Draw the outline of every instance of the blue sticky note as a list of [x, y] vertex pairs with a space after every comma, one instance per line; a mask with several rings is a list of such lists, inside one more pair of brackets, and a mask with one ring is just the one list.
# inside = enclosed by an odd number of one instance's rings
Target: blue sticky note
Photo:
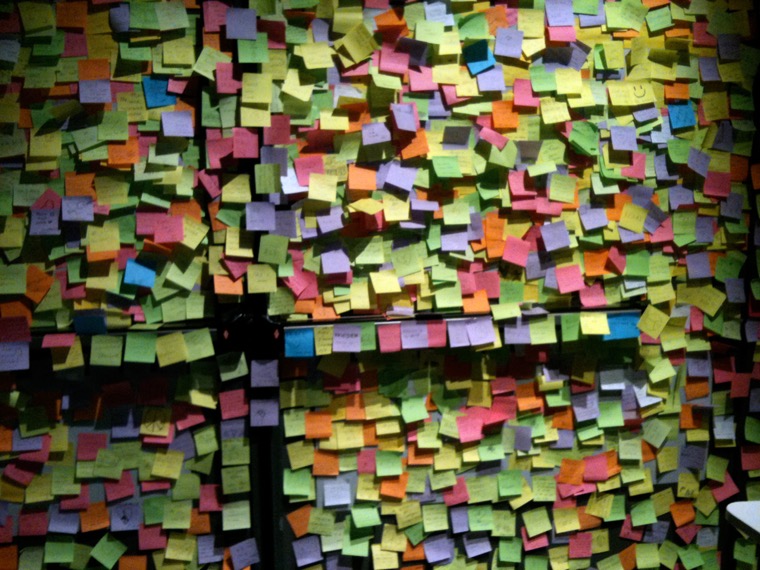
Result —
[[313, 329], [309, 327], [285, 330], [285, 356], [288, 358], [309, 358], [314, 356], [314, 334]]
[[146, 106], [148, 109], [172, 105], [176, 104], [176, 96], [172, 95], [167, 92], [168, 88], [168, 79], [165, 79], [143, 76], [142, 81]]
[[680, 104], [668, 105], [669, 116], [672, 129], [686, 128], [696, 125], [696, 117], [693, 109], [690, 103], [685, 104]]
[[133, 259], [129, 259], [127, 262], [123, 280], [125, 284], [138, 286], [141, 287], [152, 288], [155, 283], [156, 274], [154, 269]]
[[487, 40], [479, 40], [464, 47], [462, 52], [467, 63], [468, 69], [473, 76], [483, 72], [491, 68], [496, 64], [495, 59], [489, 48]]
[[628, 312], [630, 313], [608, 314], [608, 322], [611, 333], [602, 337], [604, 341], [628, 339], [638, 338], [640, 332], [637, 326], [640, 315], [636, 312]]

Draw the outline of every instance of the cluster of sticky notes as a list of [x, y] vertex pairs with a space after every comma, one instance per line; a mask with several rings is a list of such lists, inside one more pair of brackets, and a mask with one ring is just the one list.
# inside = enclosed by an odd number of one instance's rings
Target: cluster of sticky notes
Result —
[[[394, 8], [383, 2], [333, 6], [256, 2], [238, 15], [252, 22], [245, 37], [206, 11], [206, 31], [221, 47], [203, 47], [216, 69], [208, 72], [207, 168], [200, 182], [220, 197], [218, 220], [227, 225], [225, 251], [246, 260], [246, 293], [268, 295], [268, 314], [284, 320], [335, 320], [347, 314], [404, 317], [422, 313], [488, 314], [506, 303], [601, 310], [645, 301], [666, 317], [663, 328], [642, 320], [642, 338], [649, 341], [696, 331], [741, 340], [744, 273], [751, 206], [746, 185], [754, 130], [751, 89], [760, 52], [748, 43], [750, 5], [633, 0], [614, 2], [547, 1], [512, 4], [452, 6], [444, 2], [411, 2]], [[254, 149], [259, 161], [251, 174], [232, 174], [225, 167]]]
[[[245, 391], [256, 371], [256, 384], [271, 385], [271, 365], [249, 360], [240, 352], [205, 355], [169, 366], [162, 362], [160, 343], [171, 334], [153, 340], [152, 358], [127, 358], [133, 350], [138, 355], [150, 352], [148, 340], [127, 335], [94, 336], [85, 342], [73, 334], [48, 335], [32, 351], [30, 371], [5, 373], [0, 378], [3, 421], [0, 430], [0, 566], [9, 570], [50, 567], [144, 570], [148, 568], [194, 569], [203, 566], [245, 570], [261, 561], [254, 533], [258, 523], [251, 511], [251, 449], [248, 426], [267, 425], [248, 413]], [[190, 354], [203, 354], [187, 335], [168, 340], [174, 347], [184, 343]], [[111, 342], [115, 339], [126, 342], [125, 364]], [[72, 367], [75, 353], [81, 361], [89, 353], [88, 367]], [[276, 421], [279, 412], [275, 399], [272, 413]], [[160, 367], [152, 365], [157, 353]]]
[[[5, 3], [0, 11], [0, 81], [3, 93], [0, 100], [0, 318], [25, 320], [29, 327], [97, 335], [129, 327], [151, 330], [168, 323], [183, 323], [209, 317], [213, 314], [214, 266], [224, 264], [221, 244], [210, 254], [211, 227], [209, 197], [197, 188], [203, 148], [196, 138], [201, 111], [196, 100], [198, 83], [205, 80], [194, 71], [197, 61], [200, 12], [193, 2], [174, 0], [166, 2], [56, 2], [26, 1]], [[0, 370], [15, 369], [24, 358], [12, 344], [24, 341], [14, 338], [0, 343]]]
[[[282, 359], [279, 368], [280, 405], [285, 438], [282, 490], [290, 506], [285, 515], [293, 534], [293, 559], [299, 568], [350, 568], [350, 558], [368, 558], [371, 568], [524, 568], [538, 570], [577, 568], [622, 569], [717, 569], [730, 560], [751, 560], [756, 548], [742, 536], [727, 550], [719, 551], [723, 509], [729, 499], [760, 499], [760, 420], [760, 367], [749, 373], [737, 372], [734, 352], [721, 344], [692, 347], [674, 362], [634, 340], [562, 342], [544, 346], [509, 346], [500, 350], [476, 351], [466, 348], [407, 350], [388, 358], [377, 351], [364, 350], [354, 355], [339, 352], [308, 359]], [[744, 425], [737, 423], [740, 407], [749, 406]], [[735, 482], [737, 474], [750, 476], [743, 490]]]

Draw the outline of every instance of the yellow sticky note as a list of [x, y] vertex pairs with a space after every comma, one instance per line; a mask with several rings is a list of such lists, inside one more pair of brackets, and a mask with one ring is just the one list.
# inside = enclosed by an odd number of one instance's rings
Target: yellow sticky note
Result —
[[580, 315], [581, 332], [586, 335], [605, 335], [610, 334], [610, 329], [606, 313], [598, 312], [582, 312]]
[[620, 227], [636, 233], [640, 233], [643, 231], [645, 222], [649, 211], [645, 208], [632, 203], [626, 203], [623, 208], [621, 218], [619, 223]]
[[183, 334], [179, 332], [158, 337], [156, 344], [156, 352], [160, 368], [162, 367], [186, 361], [188, 357], [188, 353]]
[[334, 202], [337, 196], [337, 185], [338, 181], [337, 177], [333, 175], [314, 173], [310, 173], [309, 178], [309, 188], [308, 195], [309, 199], [327, 202]]
[[658, 338], [667, 324], [669, 317], [669, 315], [653, 306], [654, 305], [648, 305], [641, 317], [637, 325], [638, 329], [653, 338]]

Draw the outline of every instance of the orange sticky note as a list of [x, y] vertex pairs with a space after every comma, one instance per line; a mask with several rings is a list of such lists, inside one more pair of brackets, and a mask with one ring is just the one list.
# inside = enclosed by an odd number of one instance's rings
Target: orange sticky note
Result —
[[333, 432], [332, 425], [332, 415], [328, 412], [306, 412], [305, 417], [305, 435], [306, 439], [327, 439], [331, 437]]

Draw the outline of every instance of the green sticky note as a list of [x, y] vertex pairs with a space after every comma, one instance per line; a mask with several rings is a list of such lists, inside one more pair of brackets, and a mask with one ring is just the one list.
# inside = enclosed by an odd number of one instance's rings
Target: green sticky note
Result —
[[27, 268], [25, 264], [15, 264], [13, 265], [4, 265], [0, 274], [0, 295], [22, 295], [26, 293], [27, 281], [26, 277], [27, 273]]
[[500, 472], [497, 477], [499, 494], [502, 497], [512, 497], [521, 495], [522, 491], [522, 482], [523, 480], [521, 471], [517, 470], [505, 470]]
[[402, 462], [402, 458], [400, 454], [396, 452], [379, 450], [376, 455], [376, 472], [377, 476], [382, 477], [397, 476], [401, 475], [403, 471]]
[[[710, 454], [708, 458], [706, 472], [707, 478], [713, 480], [723, 483], [725, 480], [725, 476], [728, 468], [729, 460], [721, 457]], [[751, 418], [747, 417], [747, 421]]]
[[518, 538], [508, 538], [499, 541], [499, 562], [512, 563], [516, 564], [522, 562], [522, 541]]
[[92, 337], [90, 357], [90, 364], [96, 366], [120, 367], [122, 362], [122, 353], [124, 341], [124, 337], [111, 335], [96, 335]]
[[114, 480], [120, 480], [123, 468], [119, 454], [112, 450], [106, 448], [98, 450], [93, 471], [93, 476]]
[[468, 516], [469, 530], [472, 532], [487, 531], [491, 531], [494, 525], [493, 512], [491, 505], [479, 505], [477, 506], [470, 506], [468, 509]]
[[313, 480], [310, 469], [305, 468], [294, 471], [286, 468], [283, 473], [283, 487], [285, 495], [293, 496], [309, 496], [311, 492], [311, 488], [313, 484]]
[[459, 159], [455, 156], [435, 156], [432, 158], [433, 166], [433, 170], [438, 178], [460, 178], [463, 176], [459, 165]]
[[250, 477], [250, 471], [247, 465], [231, 466], [222, 468], [222, 484], [223, 494], [247, 493], [251, 490]]
[[157, 335], [152, 333], [130, 333], [126, 334], [126, 343], [124, 355], [124, 361], [126, 362], [151, 364], [155, 362], [156, 356], [156, 349]]
[[200, 477], [193, 473], [182, 473], [176, 482], [172, 490], [172, 501], [193, 500], [200, 498]]
[[613, 495], [613, 502], [608, 517], [604, 518], [605, 522], [609, 522], [620, 521], [625, 520], [626, 516], [625, 499], [625, 495]]
[[258, 261], [278, 265], [286, 264], [287, 259], [287, 250], [289, 242], [289, 238], [285, 236], [267, 234], [260, 237]]
[[99, 141], [126, 141], [129, 137], [129, 132], [128, 113], [125, 111], [109, 111], [104, 113], [103, 118], [97, 129], [97, 136]]
[[60, 536], [53, 535], [46, 538], [44, 549], [44, 560], [45, 564], [68, 564], [74, 562], [75, 552], [75, 544], [74, 537]]
[[162, 525], [164, 529], [176, 529], [185, 530], [190, 528], [192, 513], [192, 506], [193, 502], [190, 500], [184, 500], [182, 501], [168, 501], [164, 503], [163, 518]]
[[443, 219], [445, 225], [469, 225], [470, 221], [470, 212], [469, 205], [465, 202], [460, 200], [443, 206]]
[[426, 396], [418, 396], [407, 398], [402, 400], [401, 405], [401, 413], [405, 423], [407, 424], [427, 419], [429, 414], [426, 408]]
[[704, 560], [697, 546], [695, 544], [688, 547], [679, 549], [678, 556], [686, 570], [692, 570], [695, 568], [704, 564]]
[[107, 533], [97, 543], [90, 553], [91, 557], [110, 570], [127, 550], [127, 546], [118, 540], [109, 533]]
[[549, 191], [549, 196], [550, 200], [570, 204], [574, 203], [575, 199], [576, 178], [571, 176], [560, 174], [552, 174]]
[[599, 408], [600, 414], [596, 421], [599, 428], [606, 429], [604, 428], [620, 427], [624, 426], [624, 420], [621, 401], [599, 401]]
[[539, 508], [524, 512], [522, 515], [528, 536], [532, 538], [540, 534], [547, 532], [552, 529], [552, 525], [545, 507]]
[[220, 374], [221, 381], [223, 382], [246, 376], [249, 374], [248, 364], [244, 352], [233, 352], [222, 354], [217, 356], [217, 362]]
[[422, 506], [423, 523], [424, 533], [430, 533], [448, 530], [449, 526], [448, 517], [448, 507], [444, 504], [427, 504]]
[[382, 523], [379, 512], [376, 506], [370, 505], [360, 505], [352, 508], [351, 513], [352, 521], [357, 528], [364, 528], [382, 525]]
[[640, 543], [635, 545], [636, 553], [636, 566], [640, 569], [659, 568], [660, 566], [659, 545], [655, 543]]
[[631, 508], [631, 523], [634, 527], [645, 525], [657, 523], [657, 519], [653, 502], [650, 498], [636, 503]]
[[213, 356], [214, 354], [214, 347], [210, 332], [208, 328], [203, 328], [184, 333], [184, 339], [188, 355], [187, 361], [190, 362]]
[[250, 500], [242, 500], [223, 504], [222, 520], [223, 524], [223, 531], [241, 530], [250, 528], [251, 524]]

